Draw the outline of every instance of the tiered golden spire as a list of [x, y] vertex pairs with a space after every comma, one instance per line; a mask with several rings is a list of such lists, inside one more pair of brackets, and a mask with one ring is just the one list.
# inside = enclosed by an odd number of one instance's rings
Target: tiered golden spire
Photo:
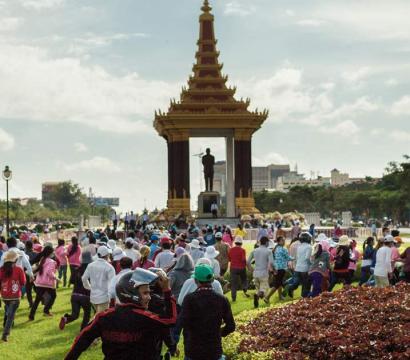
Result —
[[209, 4], [208, 0], [204, 0], [204, 3], [201, 9], [204, 13], [209, 13], [212, 9], [209, 5]]
[[268, 113], [265, 111], [261, 113], [257, 112], [250, 112], [248, 108], [250, 101], [249, 99], [237, 101], [234, 97], [236, 91], [236, 87], [227, 87], [226, 83], [229, 77], [222, 74], [223, 64], [219, 63], [219, 52], [216, 47], [217, 43], [214, 30], [214, 17], [210, 12], [212, 9], [209, 4], [209, 0], [204, 0], [201, 10], [204, 12], [199, 16], [200, 26], [200, 30], [199, 39], [197, 43], [198, 49], [195, 56], [197, 61], [193, 66], [193, 75], [189, 77], [188, 83], [188, 87], [183, 87], [179, 101], [171, 101], [167, 114], [156, 115], [156, 119], [154, 125], [161, 134], [163, 128], [167, 127], [166, 122], [172, 118], [172, 123], [177, 126], [178, 117], [191, 115], [194, 116], [227, 116], [231, 115], [236, 117], [236, 122], [240, 121], [238, 115], [242, 118], [243, 122], [255, 121], [259, 124], [266, 120]]

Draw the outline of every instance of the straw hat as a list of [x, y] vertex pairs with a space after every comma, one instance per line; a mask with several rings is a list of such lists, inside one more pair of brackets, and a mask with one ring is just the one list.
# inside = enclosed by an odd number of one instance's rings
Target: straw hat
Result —
[[349, 237], [346, 235], [342, 235], [339, 240], [339, 241], [338, 245], [343, 246], [349, 246], [350, 244]]
[[16, 252], [12, 250], [8, 251], [7, 251], [4, 256], [4, 263], [9, 262], [16, 262], [19, 256], [20, 255]]

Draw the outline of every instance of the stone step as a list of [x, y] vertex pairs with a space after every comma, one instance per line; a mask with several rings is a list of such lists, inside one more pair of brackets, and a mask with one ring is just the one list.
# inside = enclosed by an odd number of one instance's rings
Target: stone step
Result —
[[214, 227], [215, 225], [219, 226], [226, 225], [231, 227], [232, 229], [237, 227], [238, 223], [240, 223], [240, 219], [238, 218], [219, 218], [215, 219], [211, 218], [197, 218], [196, 221], [197, 226], [201, 228], [202, 227], [204, 227], [208, 225]]

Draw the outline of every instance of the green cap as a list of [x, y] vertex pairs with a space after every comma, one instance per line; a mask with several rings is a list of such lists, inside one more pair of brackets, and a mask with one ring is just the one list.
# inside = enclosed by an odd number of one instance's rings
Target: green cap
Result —
[[200, 282], [212, 282], [214, 279], [214, 273], [212, 268], [208, 265], [204, 264], [200, 264], [195, 267], [195, 269], [193, 277], [194, 279]]

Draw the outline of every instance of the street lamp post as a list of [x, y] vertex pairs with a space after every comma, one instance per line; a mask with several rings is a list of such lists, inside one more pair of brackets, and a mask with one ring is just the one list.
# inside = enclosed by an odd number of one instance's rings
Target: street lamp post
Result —
[[10, 227], [9, 208], [9, 189], [8, 184], [12, 177], [12, 172], [9, 167], [10, 166], [5, 166], [5, 168], [2, 173], [2, 176], [3, 178], [6, 182], [6, 233], [7, 240], [9, 237], [10, 231]]

